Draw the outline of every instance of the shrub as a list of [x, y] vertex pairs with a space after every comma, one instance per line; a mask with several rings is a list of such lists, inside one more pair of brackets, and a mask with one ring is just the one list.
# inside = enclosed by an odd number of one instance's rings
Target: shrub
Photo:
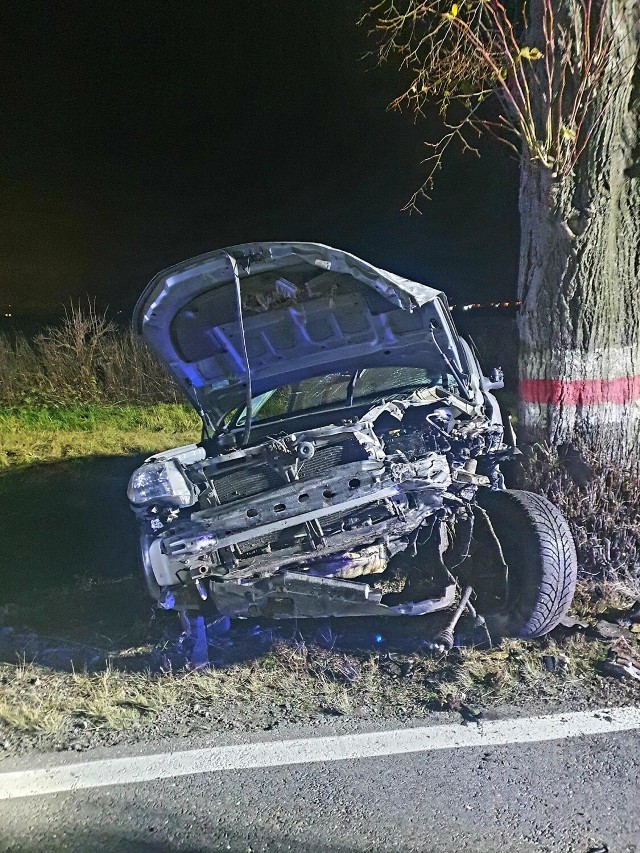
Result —
[[96, 311], [90, 302], [86, 307], [71, 305], [65, 312], [60, 324], [46, 329], [30, 341], [24, 334], [0, 335], [0, 404], [11, 406], [29, 403], [60, 405], [83, 403], [123, 403], [144, 404], [160, 402], [175, 403], [184, 401], [180, 391], [143, 342], [130, 331], [119, 328], [103, 314]]
[[637, 460], [630, 460], [626, 467], [600, 458], [587, 450], [578, 451], [572, 447], [558, 449], [535, 444], [516, 473], [517, 485], [545, 495], [561, 510], [569, 522], [576, 545], [580, 570], [583, 576], [599, 581], [608, 581], [625, 584], [636, 595], [640, 589], [640, 468]]

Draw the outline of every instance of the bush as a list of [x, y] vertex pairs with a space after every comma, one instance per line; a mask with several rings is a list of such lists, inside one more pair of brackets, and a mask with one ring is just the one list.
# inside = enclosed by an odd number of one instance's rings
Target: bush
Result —
[[0, 404], [8, 406], [30, 404], [65, 405], [83, 403], [119, 403], [146, 404], [160, 402], [172, 403], [183, 402], [184, 398], [173, 381], [144, 344], [129, 330], [120, 329], [88, 303], [86, 307], [72, 305], [66, 311], [60, 324], [46, 329], [30, 341], [24, 334], [0, 335]]
[[558, 449], [535, 444], [516, 474], [517, 485], [545, 495], [561, 510], [569, 522], [578, 552], [579, 567], [583, 576], [595, 580], [626, 584], [631, 592], [637, 594], [640, 588], [640, 467], [637, 461], [630, 461], [626, 467], [597, 457], [594, 453], [583, 449], [579, 452], [571, 447]]

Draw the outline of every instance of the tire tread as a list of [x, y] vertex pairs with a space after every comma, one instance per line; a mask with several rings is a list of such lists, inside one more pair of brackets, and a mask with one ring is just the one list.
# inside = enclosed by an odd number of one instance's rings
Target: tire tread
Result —
[[[519, 603], [531, 599], [526, 612], [518, 611], [517, 607], [510, 609], [511, 621], [507, 629], [511, 635], [527, 638], [541, 637], [551, 631], [567, 612], [574, 594], [577, 577], [577, 556], [575, 546], [568, 524], [558, 509], [546, 497], [523, 490], [511, 490], [503, 492], [493, 492], [482, 502], [491, 516], [491, 506], [503, 516], [505, 510], [514, 523], [523, 526], [522, 535], [526, 558], [535, 565], [536, 571], [524, 572], [522, 579], [526, 594], [520, 594]], [[526, 553], [527, 546], [535, 549], [535, 553]], [[496, 534], [501, 540], [501, 531], [496, 529]], [[534, 582], [538, 587], [533, 589]]]

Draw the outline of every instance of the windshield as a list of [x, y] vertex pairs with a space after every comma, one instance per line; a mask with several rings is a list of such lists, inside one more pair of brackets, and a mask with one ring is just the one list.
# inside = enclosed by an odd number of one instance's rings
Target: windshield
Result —
[[[305, 379], [295, 384], [285, 385], [253, 398], [252, 423], [261, 422], [328, 407], [351, 404], [364, 399], [388, 396], [391, 391], [410, 390], [438, 385], [452, 391], [458, 387], [454, 375], [411, 367], [374, 367], [362, 369], [355, 374], [337, 372]], [[235, 424], [242, 425], [245, 420], [245, 408], [235, 411]]]

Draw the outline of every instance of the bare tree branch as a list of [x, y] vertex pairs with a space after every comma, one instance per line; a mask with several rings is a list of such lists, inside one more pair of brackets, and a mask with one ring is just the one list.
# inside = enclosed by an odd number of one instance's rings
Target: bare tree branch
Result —
[[[553, 0], [541, 0], [539, 43], [527, 44], [529, 0], [525, 0], [520, 14], [516, 15], [500, 0], [382, 0], [371, 7], [362, 22], [373, 23], [372, 34], [378, 44], [372, 53], [379, 64], [394, 60], [411, 75], [411, 83], [390, 105], [390, 109], [409, 109], [416, 117], [423, 116], [426, 104], [438, 105], [445, 129], [440, 139], [427, 144], [433, 151], [423, 162], [429, 167], [423, 184], [406, 205], [415, 210], [419, 197], [427, 197], [445, 152], [454, 141], [477, 153], [472, 140], [485, 131], [522, 156], [538, 161], [559, 179], [571, 174], [578, 158], [582, 155], [601, 117], [590, 115], [590, 108], [606, 75], [631, 73], [633, 69], [612, 69], [611, 55], [615, 23], [607, 22], [607, 0], [577, 0], [571, 28], [554, 13]], [[483, 107], [492, 100], [503, 107], [498, 119]], [[456, 120], [448, 117], [455, 106]]]

